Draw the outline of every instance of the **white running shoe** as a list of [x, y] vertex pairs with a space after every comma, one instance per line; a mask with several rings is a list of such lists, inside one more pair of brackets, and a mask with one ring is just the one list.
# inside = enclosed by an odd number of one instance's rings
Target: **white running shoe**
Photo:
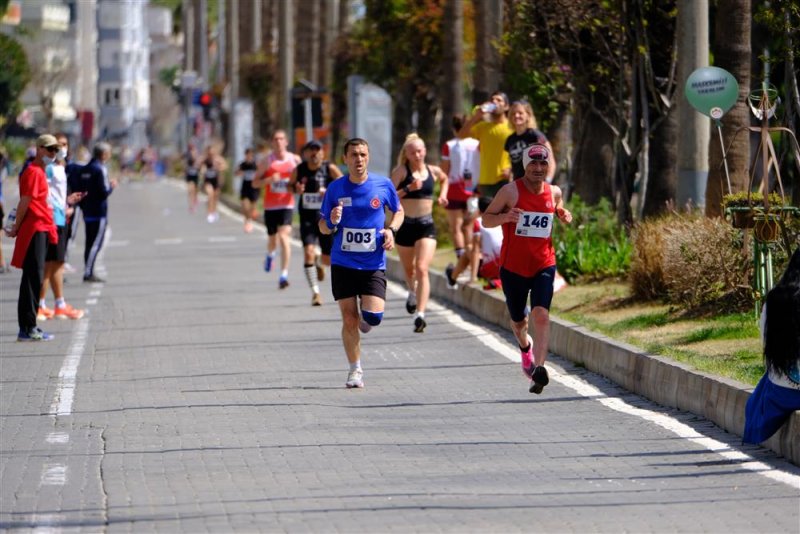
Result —
[[348, 378], [345, 384], [347, 388], [364, 388], [363, 376], [363, 372], [361, 368], [357, 368], [350, 371], [348, 375]]

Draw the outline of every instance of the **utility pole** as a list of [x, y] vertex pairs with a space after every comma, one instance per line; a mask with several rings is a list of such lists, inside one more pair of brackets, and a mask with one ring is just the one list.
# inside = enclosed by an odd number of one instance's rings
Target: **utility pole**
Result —
[[706, 186], [708, 175], [708, 154], [711, 124], [708, 118], [694, 110], [685, 97], [684, 88], [688, 76], [697, 68], [708, 66], [709, 49], [708, 16], [709, 11], [708, 0], [678, 0], [677, 4], [678, 64], [677, 68], [678, 88], [677, 108], [678, 114], [678, 129], [677, 154], [678, 180], [676, 198], [680, 210], [689, 205], [702, 208], [705, 204]]
[[251, 0], [252, 4], [252, 38], [250, 51], [255, 53], [262, 49], [262, 0]]
[[230, 73], [230, 83], [228, 89], [229, 96], [227, 150], [232, 166], [236, 165], [236, 137], [237, 139], [236, 103], [239, 97], [239, 57], [240, 53], [239, 40], [239, 0], [229, 0], [230, 14], [230, 36], [231, 50]]
[[182, 0], [182, 17], [184, 36], [184, 58], [183, 71], [181, 83], [183, 106], [181, 137], [181, 151], [186, 152], [193, 133], [190, 113], [192, 105], [192, 99], [194, 90], [195, 78], [195, 44], [194, 39], [195, 35], [194, 26], [193, 0]]
[[277, 126], [287, 131], [287, 138], [291, 138], [288, 133], [290, 129], [291, 113], [290, 91], [293, 80], [294, 42], [294, 0], [281, 0], [279, 4], [279, 37], [278, 41], [279, 63], [279, 86], [277, 110]]
[[194, 70], [195, 65], [194, 60], [194, 25], [193, 4], [192, 0], [182, 0], [182, 17], [184, 36], [184, 70]]
[[217, 38], [217, 60], [216, 77], [215, 82], [219, 88], [225, 82], [226, 67], [226, 32], [227, 34], [225, 1], [223, 0], [218, 2]]
[[197, 31], [197, 39], [196, 37], [197, 49], [198, 69], [202, 82], [204, 90], [208, 88], [209, 80], [208, 43], [208, 31], [207, 0], [197, 0], [195, 7], [195, 27]]

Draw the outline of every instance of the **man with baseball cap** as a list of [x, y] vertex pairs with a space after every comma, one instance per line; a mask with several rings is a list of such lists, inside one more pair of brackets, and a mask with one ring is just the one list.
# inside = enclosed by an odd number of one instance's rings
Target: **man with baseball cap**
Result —
[[[545, 145], [533, 144], [523, 151], [524, 177], [502, 187], [483, 215], [483, 225], [488, 228], [502, 225], [503, 235], [500, 263], [500, 276], [513, 331], [520, 348], [523, 373], [531, 380], [529, 391], [538, 395], [550, 381], [544, 365], [548, 352], [549, 330], [549, 310], [553, 294], [553, 287], [556, 271], [556, 258], [551, 236], [554, 218], [569, 224], [573, 215], [563, 207], [562, 191], [556, 186], [546, 183], [551, 154]], [[531, 314], [533, 318], [533, 340], [528, 333], [528, 314], [526, 308], [529, 294]]]
[[54, 135], [44, 134], [36, 140], [36, 156], [20, 177], [19, 186], [20, 198], [16, 210], [16, 219], [12, 227], [7, 232], [10, 237], [17, 237], [11, 265], [22, 270], [17, 310], [19, 328], [18, 341], [48, 341], [53, 339], [52, 334], [46, 333], [39, 329], [36, 323], [39, 303], [39, 297], [44, 277], [45, 257], [48, 243], [55, 244], [58, 240], [52, 209], [48, 204], [49, 189], [44, 168], [55, 161], [60, 146]]
[[[319, 211], [322, 205], [322, 200], [329, 185], [343, 174], [335, 164], [326, 159], [322, 143], [317, 140], [310, 140], [302, 149], [303, 161], [293, 170], [290, 185], [298, 195], [298, 210], [300, 221], [300, 233], [304, 251], [304, 272], [309, 286], [312, 292], [312, 306], [320, 306], [322, 302], [318, 283], [323, 280], [325, 272], [323, 265], [330, 265], [330, 259], [333, 237], [322, 233], [319, 227]], [[319, 244], [321, 251], [321, 258], [317, 256], [316, 249]]]

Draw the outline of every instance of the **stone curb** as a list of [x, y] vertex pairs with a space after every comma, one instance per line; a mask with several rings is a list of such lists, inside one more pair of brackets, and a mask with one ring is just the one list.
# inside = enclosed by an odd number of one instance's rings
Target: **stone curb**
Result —
[[[727, 431], [739, 436], [743, 434], [746, 402], [753, 388], [736, 381], [696, 371], [680, 363], [648, 353], [631, 345], [613, 340], [579, 325], [551, 316], [550, 351], [609, 379], [627, 389], [662, 405], [690, 412], [708, 419]], [[501, 292], [488, 292], [476, 287], [468, 286], [458, 290], [448, 289], [444, 274], [431, 270], [431, 296], [464, 308], [485, 321], [510, 330], [510, 318]], [[796, 465], [800, 465], [800, 411], [796, 411], [782, 428], [762, 445], [783, 456]], [[405, 282], [403, 271], [398, 258], [387, 257], [387, 275], [396, 281]]]

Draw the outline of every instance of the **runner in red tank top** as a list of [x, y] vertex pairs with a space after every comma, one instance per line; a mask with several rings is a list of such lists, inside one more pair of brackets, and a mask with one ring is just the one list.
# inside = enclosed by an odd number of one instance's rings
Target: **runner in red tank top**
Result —
[[291, 252], [290, 246], [292, 217], [294, 208], [294, 196], [288, 186], [293, 170], [301, 161], [300, 157], [288, 151], [288, 139], [285, 131], [279, 129], [274, 132], [271, 138], [272, 153], [261, 162], [252, 181], [252, 187], [264, 187], [264, 219], [267, 232], [267, 253], [263, 269], [270, 273], [277, 248], [281, 250], [281, 270], [279, 280], [279, 289], [286, 289], [289, 285], [288, 275]]
[[[544, 364], [547, 356], [549, 336], [549, 310], [553, 293], [553, 283], [556, 272], [556, 259], [551, 237], [553, 222], [556, 217], [564, 223], [572, 222], [572, 214], [563, 207], [561, 188], [547, 184], [545, 180], [551, 156], [547, 146], [535, 144], [525, 149], [523, 155], [524, 177], [503, 187], [495, 197], [483, 216], [483, 225], [488, 228], [502, 225], [504, 237], [501, 253], [501, 281], [511, 319], [511, 325], [520, 347], [523, 372], [531, 379], [530, 392], [540, 394], [549, 381]], [[528, 318], [525, 310], [529, 293], [535, 343], [528, 334]]]

